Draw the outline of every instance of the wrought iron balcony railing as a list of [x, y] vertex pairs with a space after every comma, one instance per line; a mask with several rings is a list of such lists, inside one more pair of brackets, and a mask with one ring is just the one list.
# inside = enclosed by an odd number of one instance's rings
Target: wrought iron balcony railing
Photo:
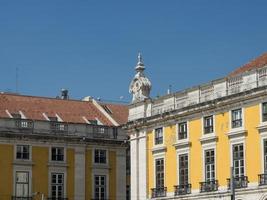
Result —
[[208, 192], [217, 191], [218, 189], [218, 180], [210, 180], [212, 181], [200, 182], [200, 192]]
[[260, 186], [263, 185], [267, 185], [267, 174], [259, 174], [258, 176], [259, 180], [259, 184]]
[[[246, 176], [237, 176], [239, 177], [234, 177], [234, 182], [236, 190], [237, 189], [242, 188], [246, 188], [248, 184], [249, 180], [248, 182], [248, 177]], [[229, 190], [231, 187], [231, 180], [229, 179], [227, 179], [228, 187]]]
[[152, 198], [162, 197], [166, 197], [166, 195], [167, 187], [159, 187], [157, 188], [153, 188], [151, 189], [152, 193]]
[[191, 193], [191, 184], [183, 184], [179, 185], [175, 185], [174, 188], [174, 194], [175, 196], [189, 194]]
[[13, 196], [12, 195], [11, 200], [33, 200], [33, 198], [31, 197], [25, 197], [17, 196]]

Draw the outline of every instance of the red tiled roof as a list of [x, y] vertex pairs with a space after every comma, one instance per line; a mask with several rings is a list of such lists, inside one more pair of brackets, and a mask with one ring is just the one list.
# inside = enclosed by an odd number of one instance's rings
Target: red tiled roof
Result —
[[[101, 121], [104, 125], [113, 125], [111, 121], [100, 111], [97, 108], [91, 101], [66, 100], [50, 98], [43, 97], [25, 96], [13, 94], [8, 94], [2, 93], [0, 96], [0, 117], [9, 117], [6, 111], [7, 109], [11, 113], [18, 113], [20, 110], [25, 115], [27, 119], [40, 120], [46, 120], [42, 113], [44, 113], [49, 117], [56, 117], [56, 113], [64, 122], [75, 123], [87, 123], [83, 118], [84, 117], [88, 120], [95, 120], [96, 118]], [[127, 110], [121, 109], [120, 105], [114, 105], [114, 116], [119, 119], [118, 123], [127, 121], [128, 113], [128, 108], [127, 111], [127, 117], [125, 113]], [[111, 108], [113, 113], [113, 105], [108, 106]], [[120, 114], [123, 116], [116, 116]]]
[[229, 74], [229, 76], [235, 76], [244, 72], [259, 68], [263, 67], [263, 66], [267, 65], [267, 52], [265, 53], [253, 60], [252, 60], [246, 64], [240, 67]]
[[110, 115], [118, 124], [123, 125], [121, 124], [125, 124], [127, 123], [129, 110], [127, 105], [117, 104], [111, 104], [105, 103], [101, 103], [101, 105], [103, 105], [107, 106], [107, 108], [111, 111]]

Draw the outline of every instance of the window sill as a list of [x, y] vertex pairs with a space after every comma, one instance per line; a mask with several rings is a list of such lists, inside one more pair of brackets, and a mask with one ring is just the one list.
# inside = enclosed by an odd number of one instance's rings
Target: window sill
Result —
[[267, 131], [267, 122], [262, 122], [258, 125], [257, 129], [258, 129], [260, 133], [266, 131]]
[[13, 163], [13, 165], [18, 165], [29, 166], [33, 166], [34, 164], [35, 163], [30, 160], [15, 160]]
[[217, 135], [213, 132], [211, 133], [201, 135], [203, 136], [198, 140], [202, 143], [200, 144], [207, 143], [216, 142], [218, 140], [218, 136], [215, 136]]
[[191, 144], [191, 143], [188, 138], [186, 139], [179, 140], [174, 144], [173, 145], [176, 149], [185, 148], [189, 147]]
[[49, 161], [48, 164], [49, 167], [68, 167], [68, 164], [66, 162], [62, 161]]
[[244, 137], [246, 134], [247, 132], [248, 131], [243, 128], [245, 127], [238, 127], [240, 128], [235, 128], [230, 130], [227, 134], [229, 138], [242, 137]]
[[165, 145], [158, 145], [152, 148], [152, 152], [153, 154], [158, 153], [165, 152], [167, 148]]

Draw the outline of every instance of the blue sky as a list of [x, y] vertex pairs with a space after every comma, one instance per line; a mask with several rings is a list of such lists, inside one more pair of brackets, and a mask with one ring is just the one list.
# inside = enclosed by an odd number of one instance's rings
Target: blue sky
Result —
[[93, 0], [26, 0], [20, 1], [0, 0], [0, 67], [1, 71], [0, 86], [0, 91], [16, 91], [16, 68], [18, 68], [18, 90], [22, 94], [53, 97], [59, 94], [61, 88], [69, 89], [71, 98], [80, 99], [85, 96], [101, 97], [106, 100], [119, 100], [122, 95], [127, 102], [131, 99], [128, 89], [131, 80], [135, 73], [134, 68], [136, 64], [138, 51], [142, 52], [146, 69], [146, 73], [153, 85], [152, 96], [165, 94], [170, 83], [174, 91], [183, 89], [222, 77], [241, 65], [267, 51], [267, 1], [261, 0], [172, 0], [165, 1], [159, 0], [134, 1], [116, 0], [109, 1]]

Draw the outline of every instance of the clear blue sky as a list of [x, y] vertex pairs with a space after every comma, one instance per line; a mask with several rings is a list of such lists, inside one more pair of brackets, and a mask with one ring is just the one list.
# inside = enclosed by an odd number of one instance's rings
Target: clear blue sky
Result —
[[19, 81], [19, 92], [23, 94], [54, 97], [59, 94], [61, 88], [69, 88], [71, 98], [79, 99], [88, 95], [110, 100], [119, 100], [119, 96], [124, 96], [124, 101], [128, 101], [132, 98], [128, 92], [129, 84], [135, 72], [136, 59], [138, 51], [142, 52], [146, 67], [146, 73], [153, 85], [152, 96], [165, 94], [170, 83], [174, 91], [183, 89], [225, 76], [234, 69], [261, 54], [267, 50], [267, 1], [261, 0], [171, 0], [166, 1], [160, 0], [133, 1], [117, 0], [108, 1], [94, 0], [19, 0], [15, 1], [5, 0], [0, 0], [0, 91], [16, 91], [15, 71], [18, 67]]

